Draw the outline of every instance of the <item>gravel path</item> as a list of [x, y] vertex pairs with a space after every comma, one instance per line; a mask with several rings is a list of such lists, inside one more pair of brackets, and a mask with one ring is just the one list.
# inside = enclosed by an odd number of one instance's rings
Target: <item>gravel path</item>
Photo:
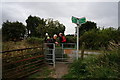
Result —
[[55, 72], [55, 78], [60, 78], [64, 75], [68, 73], [68, 65], [70, 64], [62, 63], [56, 63]]

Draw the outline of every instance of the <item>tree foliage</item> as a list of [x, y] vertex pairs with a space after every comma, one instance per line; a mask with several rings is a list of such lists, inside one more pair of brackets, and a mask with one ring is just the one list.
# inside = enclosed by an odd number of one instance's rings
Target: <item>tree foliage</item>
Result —
[[46, 29], [47, 27], [46, 32], [49, 33], [50, 36], [54, 36], [52, 35], [57, 34], [57, 36], [60, 32], [64, 34], [65, 28], [66, 27], [62, 24], [58, 22], [60, 21], [57, 21], [59, 20], [53, 21], [54, 20], [50, 18], [48, 19], [47, 20]]
[[5, 41], [12, 40], [20, 40], [20, 39], [25, 37], [23, 36], [31, 37], [35, 37], [44, 38], [45, 34], [46, 33], [50, 34], [48, 35], [52, 37], [55, 33], [56, 34], [58, 35], [60, 32], [64, 34], [65, 28], [66, 27], [57, 20], [54, 20], [51, 18], [46, 19], [35, 16], [31, 16], [30, 14], [26, 20], [27, 25], [25, 27], [21, 22], [15, 21], [17, 22], [11, 22], [7, 21], [2, 24], [2, 28], [3, 34], [2, 32], [3, 36], [3, 40], [7, 40]]
[[13, 40], [11, 41], [15, 40], [19, 40], [23, 38], [24, 38], [26, 31], [25, 27], [21, 22], [15, 21], [17, 22], [11, 22], [7, 21], [3, 23], [2, 26], [2, 33], [3, 41]]
[[113, 41], [118, 44], [120, 40], [120, 31], [111, 27], [109, 28], [108, 28], [100, 30], [93, 29], [84, 33], [81, 37], [80, 39], [82, 44], [82, 42], [85, 42], [86, 48], [87, 49], [99, 49], [105, 47], [103, 48], [108, 49], [109, 42], [112, 41]]
[[37, 32], [36, 31], [36, 26], [37, 28], [40, 23], [41, 19], [40, 18], [35, 16], [33, 17], [30, 15], [26, 21], [27, 24], [26, 29], [27, 27], [27, 32], [28, 36], [31, 36], [29, 37], [35, 36]]
[[89, 21], [85, 22], [87, 23], [81, 25], [79, 29], [80, 33], [80, 35], [84, 34], [85, 32], [93, 29], [97, 29], [97, 24], [93, 22]]
[[50, 36], [53, 36], [55, 34], [59, 34], [60, 32], [64, 34], [65, 28], [66, 27], [57, 20], [55, 22], [52, 18], [44, 19], [42, 17], [42, 19], [38, 17], [34, 16], [32, 16], [30, 15], [26, 21], [27, 25], [27, 28], [28, 36], [32, 37], [30, 36], [35, 37], [44, 37], [46, 32], [49, 33]]

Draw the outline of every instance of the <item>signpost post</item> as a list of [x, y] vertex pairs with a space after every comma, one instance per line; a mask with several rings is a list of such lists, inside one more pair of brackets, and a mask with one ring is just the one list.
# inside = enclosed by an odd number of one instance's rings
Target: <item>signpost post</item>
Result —
[[77, 24], [77, 50], [76, 57], [78, 61], [78, 59], [79, 47], [79, 26], [81, 25]]
[[86, 18], [85, 17], [79, 18], [73, 17], [72, 15], [72, 22], [76, 24], [77, 26], [77, 50], [76, 57], [78, 61], [78, 59], [79, 47], [79, 26], [82, 26], [80, 25], [86, 22]]

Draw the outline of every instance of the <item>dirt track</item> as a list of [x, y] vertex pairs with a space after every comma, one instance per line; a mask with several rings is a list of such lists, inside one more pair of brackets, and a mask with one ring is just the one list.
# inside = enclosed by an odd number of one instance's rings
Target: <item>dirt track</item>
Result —
[[56, 63], [55, 71], [55, 75], [54, 78], [60, 78], [64, 75], [68, 73], [68, 65], [70, 64], [62, 63]]

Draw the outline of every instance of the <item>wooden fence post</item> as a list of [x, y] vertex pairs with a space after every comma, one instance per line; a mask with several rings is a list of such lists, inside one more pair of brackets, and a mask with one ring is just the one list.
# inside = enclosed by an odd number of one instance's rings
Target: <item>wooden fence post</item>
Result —
[[85, 44], [83, 41], [82, 45], [81, 54], [81, 58], [83, 61], [84, 56], [84, 52]]

